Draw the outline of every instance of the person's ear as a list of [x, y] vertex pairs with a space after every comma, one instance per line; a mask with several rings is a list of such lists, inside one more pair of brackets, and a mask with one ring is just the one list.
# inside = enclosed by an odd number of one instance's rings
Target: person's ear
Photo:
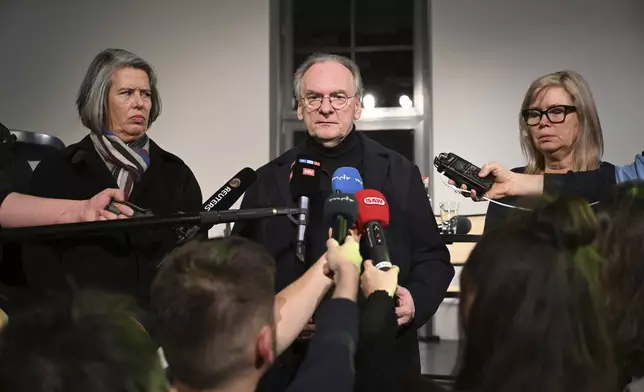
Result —
[[256, 366], [257, 368], [261, 367], [265, 365], [269, 366], [272, 365], [275, 359], [275, 352], [274, 348], [275, 346], [273, 329], [269, 326], [265, 325], [260, 331], [257, 338], [256, 345]]
[[362, 108], [361, 102], [359, 97], [356, 97], [355, 99], [354, 106], [355, 104], [354, 113], [354, 120], [358, 120], [361, 118]]
[[303, 108], [301, 103], [298, 99], [297, 110], [297, 116], [298, 120], [302, 121], [304, 119], [303, 114]]

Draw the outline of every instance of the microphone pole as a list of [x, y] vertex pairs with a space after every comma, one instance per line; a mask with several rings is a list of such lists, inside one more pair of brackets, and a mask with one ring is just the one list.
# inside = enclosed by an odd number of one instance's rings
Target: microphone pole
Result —
[[290, 174], [289, 187], [291, 195], [298, 204], [300, 214], [296, 222], [297, 226], [296, 245], [296, 256], [299, 261], [304, 263], [306, 254], [306, 232], [309, 216], [310, 200], [319, 194], [322, 185], [321, 180], [322, 169], [320, 163], [303, 157], [298, 157], [292, 165]]
[[298, 218], [297, 230], [296, 253], [298, 259], [303, 263], [305, 259], [305, 234], [308, 222], [307, 218], [309, 207], [309, 197], [303, 196], [299, 198], [298, 208], [301, 212]]
[[103, 221], [86, 222], [52, 225], [36, 226], [6, 229], [0, 230], [0, 242], [19, 239], [38, 237], [59, 237], [92, 234], [100, 234], [113, 231], [124, 231], [142, 228], [163, 226], [170, 227], [176, 227], [202, 225], [212, 225], [243, 220], [271, 217], [282, 215], [291, 215], [301, 213], [300, 209], [276, 207], [276, 208], [247, 209], [218, 211], [206, 211], [198, 213], [188, 214], [181, 213], [161, 216], [147, 216], [134, 218]]

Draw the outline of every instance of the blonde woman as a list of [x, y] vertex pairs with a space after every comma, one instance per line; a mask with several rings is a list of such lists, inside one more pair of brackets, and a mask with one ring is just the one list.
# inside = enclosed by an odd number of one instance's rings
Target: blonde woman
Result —
[[[593, 170], [597, 169], [604, 165], [613, 165], [601, 161], [603, 150], [603, 135], [595, 103], [589, 86], [581, 75], [573, 71], [559, 71], [541, 77], [532, 82], [526, 93], [521, 108], [519, 119], [520, 142], [522, 150], [527, 159], [527, 166], [511, 169], [515, 172], [529, 174], [552, 174]], [[512, 209], [491, 203], [487, 210], [485, 229], [487, 230], [503, 222]], [[506, 198], [501, 202], [516, 206], [519, 200], [515, 198]]]

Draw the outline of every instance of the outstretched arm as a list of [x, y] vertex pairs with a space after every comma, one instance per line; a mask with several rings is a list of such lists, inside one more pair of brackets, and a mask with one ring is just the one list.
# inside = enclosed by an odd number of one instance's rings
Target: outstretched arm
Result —
[[117, 216], [105, 209], [112, 199], [119, 201], [124, 201], [122, 190], [114, 189], [108, 189], [87, 200], [73, 200], [41, 198], [17, 193], [9, 193], [0, 206], [0, 225], [4, 227], [17, 227], [68, 223], [125, 218], [132, 215], [133, 211], [128, 207], [119, 203], [115, 204], [122, 214]]
[[323, 269], [326, 262], [325, 254], [303, 274], [299, 279], [292, 283], [281, 291], [275, 297], [275, 310], [277, 337], [277, 353], [278, 355], [288, 348], [297, 337], [313, 314], [324, 295], [332, 285], [333, 281], [324, 274]]

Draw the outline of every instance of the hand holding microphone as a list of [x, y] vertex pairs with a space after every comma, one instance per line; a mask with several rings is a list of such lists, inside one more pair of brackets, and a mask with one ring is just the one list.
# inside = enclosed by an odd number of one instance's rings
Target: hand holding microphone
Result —
[[367, 298], [375, 292], [381, 290], [386, 292], [392, 299], [396, 292], [398, 280], [399, 269], [396, 265], [385, 271], [375, 268], [371, 260], [366, 260], [363, 264], [363, 270], [360, 281], [360, 286], [364, 296]]
[[358, 242], [351, 236], [348, 236], [343, 245], [339, 245], [335, 239], [331, 238], [327, 240], [327, 251], [325, 255], [326, 261], [324, 268], [324, 273], [328, 276], [332, 276], [335, 286], [333, 298], [345, 298], [354, 301], [357, 299], [358, 285], [360, 274], [360, 265], [362, 262], [362, 257], [360, 254]]
[[[384, 231], [389, 224], [389, 209], [388, 204], [384, 196], [381, 192], [371, 189], [365, 189], [356, 193], [355, 197], [358, 204], [358, 227], [362, 236], [361, 241], [362, 245], [361, 249], [366, 259], [371, 259], [376, 269], [389, 272], [394, 266], [391, 261], [386, 242]], [[415, 307], [413, 298], [408, 290], [400, 285], [395, 288], [396, 309], [397, 321], [399, 326], [405, 325], [412, 321], [415, 315]], [[388, 287], [388, 292], [391, 296], [391, 287]], [[368, 275], [365, 279], [369, 279]]]
[[353, 267], [358, 273], [363, 260], [359, 248], [359, 244], [352, 236], [348, 236], [343, 245], [339, 245], [335, 239], [331, 238], [327, 239], [327, 251], [325, 255], [327, 261], [324, 267], [324, 271], [327, 276], [331, 275], [345, 268]]
[[347, 235], [351, 234], [349, 230], [355, 224], [358, 214], [358, 205], [353, 195], [344, 193], [332, 193], [326, 200], [324, 206], [324, 221], [329, 223], [331, 233], [331, 237], [337, 241], [341, 245], [343, 244]]

